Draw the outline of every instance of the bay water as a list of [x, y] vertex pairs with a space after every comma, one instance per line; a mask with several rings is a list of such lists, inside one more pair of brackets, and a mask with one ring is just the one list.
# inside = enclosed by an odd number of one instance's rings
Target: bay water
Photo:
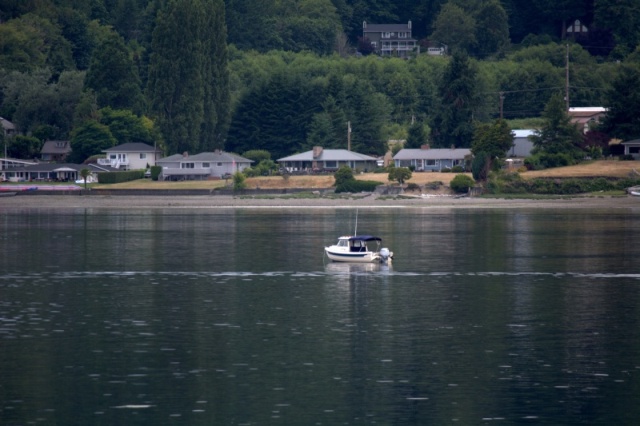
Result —
[[[636, 211], [572, 210], [375, 208], [156, 209], [17, 209], [0, 212], [0, 425], [344, 425], [541, 424], [550, 425], [637, 424], [640, 414], [640, 218]], [[332, 263], [323, 255], [323, 247], [348, 234], [357, 233], [378, 235], [395, 254], [391, 267]]]

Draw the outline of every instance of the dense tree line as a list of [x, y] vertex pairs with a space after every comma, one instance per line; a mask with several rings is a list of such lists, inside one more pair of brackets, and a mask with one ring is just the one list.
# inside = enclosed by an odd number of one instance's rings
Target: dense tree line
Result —
[[[565, 66], [569, 60], [569, 95], [572, 106], [608, 106], [612, 110], [602, 130], [604, 136], [624, 138], [640, 137], [640, 104], [633, 90], [640, 77], [640, 13], [633, 0], [526, 0], [400, 0], [20, 0], [6, 0], [0, 7], [0, 116], [12, 121], [27, 138], [13, 141], [14, 153], [37, 153], [37, 144], [47, 139], [70, 139], [78, 155], [90, 156], [111, 145], [128, 141], [154, 142], [168, 154], [222, 148], [239, 153], [255, 149], [268, 150], [274, 159], [320, 145], [330, 148], [345, 147], [371, 154], [384, 153], [386, 139], [408, 139], [414, 147], [427, 142], [437, 146], [471, 147], [478, 124], [501, 118], [512, 120], [543, 115], [553, 94], [564, 93], [567, 78]], [[450, 55], [443, 57], [416, 55], [408, 60], [357, 55], [355, 49], [363, 23], [403, 23], [412, 20], [414, 35], [423, 45], [446, 44]], [[589, 27], [589, 32], [578, 36], [565, 31], [577, 18]], [[133, 127], [126, 135], [114, 123]]]

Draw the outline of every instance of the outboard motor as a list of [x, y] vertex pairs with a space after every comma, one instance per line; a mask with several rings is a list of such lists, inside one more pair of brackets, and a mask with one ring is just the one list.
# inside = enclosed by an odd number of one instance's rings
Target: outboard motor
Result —
[[382, 248], [379, 252], [380, 259], [381, 263], [385, 263], [386, 264], [390, 258], [390, 252], [388, 248]]

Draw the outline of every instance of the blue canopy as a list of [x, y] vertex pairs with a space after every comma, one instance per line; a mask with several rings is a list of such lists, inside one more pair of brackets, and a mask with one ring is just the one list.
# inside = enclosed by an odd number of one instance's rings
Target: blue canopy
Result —
[[381, 238], [369, 235], [362, 235], [358, 236], [353, 236], [349, 238], [349, 241], [382, 241], [382, 239]]

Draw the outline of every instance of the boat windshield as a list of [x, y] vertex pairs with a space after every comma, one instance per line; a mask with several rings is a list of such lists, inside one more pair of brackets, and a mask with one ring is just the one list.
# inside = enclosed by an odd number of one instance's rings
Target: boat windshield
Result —
[[343, 239], [339, 240], [337, 246], [342, 247], [347, 247], [348, 245], [348, 241], [346, 240], [341, 240]]

